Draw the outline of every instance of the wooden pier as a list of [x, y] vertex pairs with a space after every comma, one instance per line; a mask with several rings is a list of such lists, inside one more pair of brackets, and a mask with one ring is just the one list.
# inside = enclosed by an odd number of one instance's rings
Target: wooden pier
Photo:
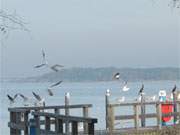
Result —
[[[30, 107], [19, 107], [9, 108], [10, 116], [10, 122], [7, 124], [10, 128], [10, 135], [22, 135], [20, 134], [29, 135], [79, 135], [139, 135], [180, 135], [180, 102], [176, 99], [172, 101], [166, 102], [158, 102], [160, 101], [152, 102], [145, 102], [145, 100], [140, 101], [136, 101], [129, 103], [114, 103], [114, 104], [110, 102], [110, 93], [106, 93], [105, 98], [105, 107], [106, 113], [105, 117], [106, 123], [106, 129], [102, 130], [95, 130], [95, 125], [98, 119], [89, 117], [89, 110], [93, 105], [89, 104], [69, 105], [69, 98], [65, 95], [65, 105], [59, 106], [52, 106]], [[173, 105], [173, 111], [169, 113], [163, 114], [161, 110], [162, 105]], [[162, 118], [164, 117], [172, 117], [173, 119], [172, 125], [163, 125]], [[128, 114], [122, 115], [118, 110], [123, 110], [124, 106], [132, 109], [133, 114]], [[118, 123], [122, 126], [121, 121], [126, 121], [131, 120], [132, 121], [131, 125], [133, 125], [132, 127], [117, 127]], [[82, 116], [72, 116], [70, 112], [72, 109], [76, 109], [81, 110]], [[147, 120], [151, 118], [157, 119], [154, 126], [147, 126]], [[145, 109], [154, 107], [155, 113], [148, 113]], [[83, 130], [79, 132], [78, 124], [83, 122]], [[115, 112], [118, 111], [118, 114]]]
[[[10, 123], [9, 121], [8, 125], [10, 128], [10, 135], [22, 135], [20, 134], [29, 135], [64, 135], [62, 134], [68, 135], [72, 134], [73, 135], [77, 135], [79, 131], [78, 130], [78, 125], [79, 123], [83, 123], [83, 131], [81, 131], [81, 134], [94, 135], [94, 129], [95, 123], [97, 123], [97, 119], [89, 117], [89, 108], [93, 106], [91, 104], [87, 104], [69, 105], [69, 100], [68, 96], [65, 96], [65, 105], [59, 106], [52, 106], [32, 107], [18, 107], [10, 108], [8, 109], [10, 113]], [[70, 115], [70, 111], [73, 109], [81, 109], [83, 116], [74, 116]]]

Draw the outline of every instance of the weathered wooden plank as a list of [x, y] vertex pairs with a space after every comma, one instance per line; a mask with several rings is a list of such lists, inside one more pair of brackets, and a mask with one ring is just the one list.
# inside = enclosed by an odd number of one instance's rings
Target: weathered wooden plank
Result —
[[8, 110], [13, 111], [19, 111], [22, 112], [18, 109], [21, 109], [25, 111], [30, 110], [41, 110], [56, 109], [66, 109], [64, 108], [76, 109], [86, 107], [92, 107], [92, 104], [77, 104], [75, 105], [70, 105], [64, 106], [66, 105], [56, 106], [48, 106], [34, 107], [20, 107], [8, 108]]
[[70, 121], [86, 122], [91, 123], [92, 122], [96, 123], [97, 121], [97, 119], [96, 118], [92, 118], [88, 117], [86, 118], [77, 116], [73, 116], [59, 115], [53, 113], [39, 112], [32, 112], [32, 115], [44, 116], [48, 116], [54, 118], [62, 119], [64, 121], [68, 120], [68, 121], [72, 122]]
[[76, 121], [72, 121], [72, 135], [77, 135], [78, 133], [78, 122]]
[[[88, 107], [83, 107], [83, 117], [86, 118], [88, 117]], [[83, 123], [84, 133], [85, 134], [89, 133], [88, 132], [88, 124], [89, 123], [85, 122]]]
[[63, 121], [59, 119], [56, 119], [55, 130], [57, 134], [63, 134]]
[[45, 129], [48, 131], [50, 131], [50, 123], [51, 125], [50, 121], [50, 117], [48, 116], [47, 116], [45, 118]]
[[139, 110], [139, 106], [137, 105], [135, 105], [134, 108], [134, 117], [135, 117], [134, 121], [134, 125], [137, 130], [139, 127], [139, 113], [138, 115]]
[[[25, 130], [26, 126], [27, 125], [23, 122], [21, 123], [17, 123], [9, 122], [8, 124], [8, 128], [9, 127], [12, 129], [21, 130]], [[12, 133], [15, 134], [17, 133]]]
[[160, 130], [162, 127], [162, 114], [161, 107], [161, 103], [158, 103], [156, 107], [157, 115], [157, 125]]
[[90, 135], [94, 135], [95, 131], [94, 133], [95, 130], [94, 127], [94, 123], [88, 123], [88, 134]]

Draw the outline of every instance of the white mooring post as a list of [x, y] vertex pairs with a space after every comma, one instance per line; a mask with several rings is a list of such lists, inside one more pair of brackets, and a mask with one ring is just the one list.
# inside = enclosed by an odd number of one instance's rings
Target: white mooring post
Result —
[[108, 116], [109, 118], [108, 110], [109, 104], [110, 90], [108, 88], [106, 91], [105, 99], [105, 103], [106, 107], [105, 105], [106, 111], [106, 130], [110, 129], [109, 128]]
[[[68, 116], [69, 116], [69, 106], [68, 108], [70, 101], [70, 93], [66, 93], [65, 96], [65, 115]], [[66, 135], [68, 135], [70, 133], [69, 128], [69, 123], [67, 120], [65, 124], [65, 129]]]

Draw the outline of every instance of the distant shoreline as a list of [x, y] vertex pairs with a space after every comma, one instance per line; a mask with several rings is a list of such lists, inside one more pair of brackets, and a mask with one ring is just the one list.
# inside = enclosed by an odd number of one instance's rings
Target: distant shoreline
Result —
[[180, 79], [180, 68], [120, 68], [110, 67], [107, 67], [103, 68], [72, 68], [64, 69], [58, 72], [52, 72], [40, 75], [41, 76], [18, 78], [5, 78], [4, 81], [9, 82], [20, 82], [18, 83], [25, 82], [55, 82], [61, 80], [65, 82], [111, 82], [113, 74], [119, 72], [121, 76], [121, 82], [124, 81], [132, 82], [159, 81], [179, 81]]

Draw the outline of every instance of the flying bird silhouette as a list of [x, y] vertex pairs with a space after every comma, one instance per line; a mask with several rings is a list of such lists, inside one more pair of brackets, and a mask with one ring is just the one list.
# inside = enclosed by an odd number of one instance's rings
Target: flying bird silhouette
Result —
[[39, 95], [34, 92], [32, 92], [34, 96], [38, 102], [35, 103], [35, 106], [45, 106], [45, 100], [39, 96]]
[[47, 90], [49, 95], [52, 96], [54, 95], [52, 90], [54, 90], [52, 88], [57, 86], [61, 84], [63, 81], [60, 81], [50, 86]]
[[130, 89], [127, 85], [127, 80], [124, 85], [122, 90], [124, 91], [128, 91]]

